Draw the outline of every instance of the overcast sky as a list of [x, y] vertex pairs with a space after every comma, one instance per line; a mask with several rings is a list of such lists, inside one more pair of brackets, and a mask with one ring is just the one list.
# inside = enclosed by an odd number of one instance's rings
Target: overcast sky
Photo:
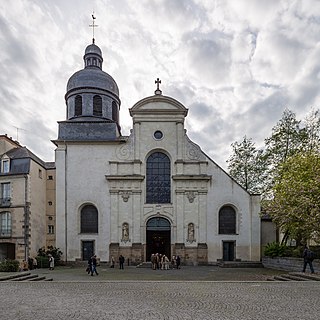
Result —
[[104, 61], [103, 70], [111, 75], [117, 83], [120, 91], [121, 106], [120, 119], [122, 134], [128, 135], [132, 125], [128, 110], [140, 99], [153, 95], [156, 88], [154, 81], [159, 76], [163, 94], [179, 100], [189, 111], [185, 126], [189, 137], [207, 154], [221, 166], [226, 168], [226, 161], [231, 153], [230, 144], [235, 141], [241, 141], [244, 135], [252, 138], [258, 147], [263, 146], [263, 142], [286, 108], [295, 112], [298, 119], [302, 119], [312, 107], [320, 108], [320, 1], [314, 0], [142, 0], [0, 0], [0, 134], [8, 134], [46, 161], [54, 161], [54, 146], [50, 140], [57, 139], [57, 122], [66, 118], [66, 107], [64, 98], [68, 78], [75, 72], [83, 68], [83, 57], [86, 46], [92, 42], [91, 13], [95, 12], [97, 27], [95, 31], [96, 44], [102, 49]]

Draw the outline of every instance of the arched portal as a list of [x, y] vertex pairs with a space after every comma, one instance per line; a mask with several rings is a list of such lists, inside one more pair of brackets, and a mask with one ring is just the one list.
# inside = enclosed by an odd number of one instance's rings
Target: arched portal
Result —
[[170, 223], [167, 219], [160, 217], [156, 217], [148, 220], [146, 230], [146, 260], [149, 261], [151, 260], [151, 254], [155, 253], [164, 254], [170, 259], [171, 253], [171, 228]]

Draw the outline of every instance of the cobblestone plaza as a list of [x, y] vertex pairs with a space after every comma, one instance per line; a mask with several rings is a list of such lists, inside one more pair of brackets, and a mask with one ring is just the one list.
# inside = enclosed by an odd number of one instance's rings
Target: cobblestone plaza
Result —
[[38, 318], [53, 319], [138, 319], [193, 319], [217, 319], [221, 320], [264, 319], [290, 320], [295, 319], [317, 319], [320, 313], [319, 297], [320, 293], [320, 283], [316, 281], [297, 282], [253, 281], [198, 281], [191, 280], [183, 281], [150, 281], [128, 280], [106, 281], [102, 269], [98, 277], [87, 277], [80, 281], [75, 278], [67, 280], [67, 276], [60, 271], [58, 279], [51, 282], [0, 282], [0, 320]]

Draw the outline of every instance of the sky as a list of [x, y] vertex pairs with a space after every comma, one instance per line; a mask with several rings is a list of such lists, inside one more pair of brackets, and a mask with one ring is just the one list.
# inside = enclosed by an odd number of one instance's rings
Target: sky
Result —
[[0, 134], [6, 134], [24, 145], [45, 161], [54, 161], [54, 144], [50, 141], [57, 138], [58, 122], [66, 119], [65, 95], [67, 82], [71, 75], [84, 67], [83, 60], [84, 50], [92, 41], [92, 12], [96, 15], [95, 41], [104, 54], [103, 70], [111, 75], [118, 84], [121, 99], [120, 120], [123, 135], [129, 135], [133, 124], [128, 109], [141, 99], [153, 95], [156, 88], [155, 79], [160, 77], [162, 94], [170, 96], [181, 102], [189, 111], [185, 124], [189, 138], [199, 145], [204, 152], [223, 168], [227, 167], [226, 161], [231, 155], [231, 144], [236, 141], [240, 142], [245, 135], [253, 140], [260, 149], [287, 107], [296, 113], [298, 119], [303, 119], [311, 108], [320, 108], [320, 1], [314, 0], [94, 0], [0, 0]]

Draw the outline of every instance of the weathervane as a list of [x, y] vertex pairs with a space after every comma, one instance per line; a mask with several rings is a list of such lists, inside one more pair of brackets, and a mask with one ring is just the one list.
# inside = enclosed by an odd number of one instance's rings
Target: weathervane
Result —
[[161, 81], [158, 77], [155, 81], [155, 84], [157, 84], [157, 89], [155, 91], [156, 96], [157, 95], [161, 95], [162, 93], [162, 92], [159, 88], [159, 84], [161, 84]]
[[93, 40], [92, 38], [93, 44], [95, 43], [94, 32], [94, 28], [99, 26], [95, 24], [95, 21], [96, 17], [94, 15], [94, 10], [92, 16], [92, 21], [93, 21], [91, 25], [88, 26], [91, 27], [92, 27], [93, 33]]

